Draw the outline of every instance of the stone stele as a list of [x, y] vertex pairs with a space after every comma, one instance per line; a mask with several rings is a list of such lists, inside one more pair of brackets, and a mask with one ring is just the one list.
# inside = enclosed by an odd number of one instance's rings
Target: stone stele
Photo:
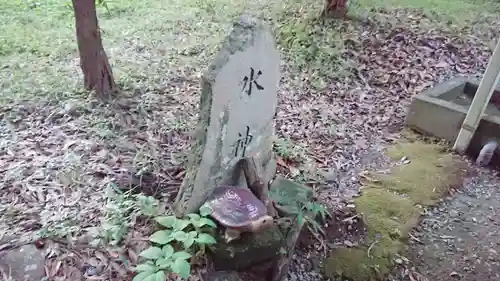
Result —
[[224, 184], [246, 186], [243, 175], [237, 167], [238, 161], [243, 157], [256, 156], [266, 182], [274, 172], [275, 166], [272, 150], [274, 131], [274, 118], [277, 102], [277, 93], [280, 77], [280, 57], [275, 45], [273, 35], [263, 23], [250, 17], [242, 16], [233, 26], [231, 33], [226, 37], [218, 54], [202, 78], [199, 120], [196, 135], [187, 172], [176, 199], [175, 211], [178, 216], [183, 216], [188, 213], [196, 212], [217, 186]]

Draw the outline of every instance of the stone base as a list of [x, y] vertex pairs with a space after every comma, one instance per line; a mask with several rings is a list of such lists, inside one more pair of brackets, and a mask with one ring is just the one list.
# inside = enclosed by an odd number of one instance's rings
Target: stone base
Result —
[[216, 272], [212, 272], [206, 273], [202, 275], [203, 279], [203, 281], [242, 281], [242, 280], [237, 272], [233, 271], [214, 271]]
[[218, 243], [209, 248], [216, 272], [208, 273], [204, 280], [208, 281], [280, 281], [286, 278], [290, 261], [293, 255], [296, 242], [304, 224], [304, 220], [299, 224], [296, 214], [302, 207], [304, 203], [312, 200], [312, 190], [302, 185], [286, 179], [278, 177], [271, 186], [270, 197], [279, 205], [284, 217], [276, 220], [276, 224], [272, 227], [259, 233], [243, 233], [240, 239], [228, 243], [224, 242], [222, 230], [216, 237]]
[[[468, 111], [471, 103], [479, 87], [480, 81], [474, 79], [456, 78], [437, 85], [415, 96], [412, 101], [406, 119], [406, 125], [410, 128], [426, 135], [444, 139], [452, 143], [455, 141]], [[494, 92], [484, 112], [472, 139], [466, 151], [468, 155], [475, 159], [478, 155], [482, 147], [491, 139], [500, 139], [500, 87], [497, 87]], [[496, 152], [491, 162], [492, 166], [500, 168], [500, 155]]]
[[261, 232], [257, 233], [243, 233], [239, 239], [226, 243], [223, 237], [223, 232], [216, 236], [217, 243], [210, 247], [210, 251], [212, 254], [212, 259], [214, 263], [214, 267], [218, 270], [242, 270], [254, 265], [273, 259], [279, 254], [280, 248], [283, 243], [283, 235], [277, 226], [272, 226], [272, 227]]

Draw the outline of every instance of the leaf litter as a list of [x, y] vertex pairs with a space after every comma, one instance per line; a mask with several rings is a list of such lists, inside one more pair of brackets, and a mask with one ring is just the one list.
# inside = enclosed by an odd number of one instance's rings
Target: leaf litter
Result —
[[[60, 238], [48, 239], [44, 246], [47, 254], [46, 273], [55, 280], [77, 280], [83, 276], [95, 280], [132, 280], [130, 270], [137, 261], [139, 252], [147, 246], [146, 238], [150, 231], [148, 223], [138, 221], [126, 234], [120, 246], [98, 248], [90, 246], [89, 229], [101, 225], [107, 199], [104, 190], [112, 182], [120, 187], [139, 186], [142, 191], [162, 199], [165, 204], [173, 199], [183, 177], [185, 154], [196, 117], [199, 87], [199, 69], [187, 68], [167, 73], [161, 86], [135, 87], [123, 84], [124, 94], [116, 101], [104, 106], [93, 100], [66, 101], [59, 104], [20, 104], [3, 107], [1, 111], [0, 170], [2, 174], [0, 229], [13, 245], [33, 242], [41, 231]], [[354, 66], [349, 77], [333, 78], [321, 89], [313, 88], [305, 72], [292, 79], [292, 67], [285, 62], [280, 89], [276, 127], [278, 137], [302, 146], [305, 152], [299, 161], [280, 159], [280, 173], [298, 176], [302, 170], [319, 174], [307, 179], [314, 184], [317, 195], [336, 215], [331, 225], [343, 225], [341, 233], [332, 232], [329, 245], [355, 243], [362, 226], [350, 227], [353, 221], [350, 198], [359, 194], [360, 175], [363, 171], [388, 166], [388, 161], [381, 153], [386, 144], [397, 138], [412, 96], [452, 76], [472, 75], [485, 70], [491, 51], [487, 43], [498, 35], [498, 28], [483, 32], [475, 28], [459, 30], [433, 28], [432, 22], [421, 13], [410, 10], [378, 11], [375, 16], [335, 23], [345, 46], [340, 56]], [[305, 260], [320, 260], [324, 255], [312, 246], [305, 245], [296, 253], [289, 276], [290, 280], [320, 280], [321, 276], [310, 269], [318, 265]], [[415, 273], [410, 278], [424, 280]], [[498, 21], [490, 24], [499, 27]], [[321, 179], [327, 172], [328, 179]]]

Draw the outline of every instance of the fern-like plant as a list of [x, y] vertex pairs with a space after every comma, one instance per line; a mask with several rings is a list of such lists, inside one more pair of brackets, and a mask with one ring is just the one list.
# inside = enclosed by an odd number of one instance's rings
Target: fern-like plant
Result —
[[205, 246], [216, 243], [214, 237], [207, 232], [211, 229], [216, 228], [216, 224], [207, 217], [211, 210], [200, 209], [200, 214], [189, 214], [183, 219], [179, 219], [174, 216], [161, 216], [154, 218], [158, 223], [167, 229], [157, 231], [150, 236], [149, 240], [153, 245], [139, 254], [147, 260], [136, 267], [137, 274], [132, 281], [165, 280], [168, 273], [172, 272], [185, 279], [188, 279], [191, 269], [191, 265], [188, 260], [195, 254], [204, 254]]

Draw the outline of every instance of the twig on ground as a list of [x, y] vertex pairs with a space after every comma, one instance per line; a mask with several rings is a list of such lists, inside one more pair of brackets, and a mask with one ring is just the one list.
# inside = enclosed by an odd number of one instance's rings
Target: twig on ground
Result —
[[378, 240], [374, 242], [369, 246], [369, 247], [367, 251], [367, 255], [369, 259], [370, 257], [370, 252], [374, 245], [380, 241]]
[[346, 222], [351, 221], [355, 218], [359, 217], [362, 213], [357, 213], [359, 214], [356, 214], [350, 217], [343, 219], [342, 222]]
[[415, 241], [421, 244], [424, 244], [421, 240], [417, 238], [410, 233], [408, 233], [409, 237]]
[[325, 255], [327, 254], [326, 252], [327, 248], [325, 242], [323, 241], [325, 240], [320, 237], [320, 234], [314, 231], [309, 227], [308, 228], [310, 233], [317, 239], [320, 244], [320, 248], [317, 250], [323, 250], [323, 251]]

